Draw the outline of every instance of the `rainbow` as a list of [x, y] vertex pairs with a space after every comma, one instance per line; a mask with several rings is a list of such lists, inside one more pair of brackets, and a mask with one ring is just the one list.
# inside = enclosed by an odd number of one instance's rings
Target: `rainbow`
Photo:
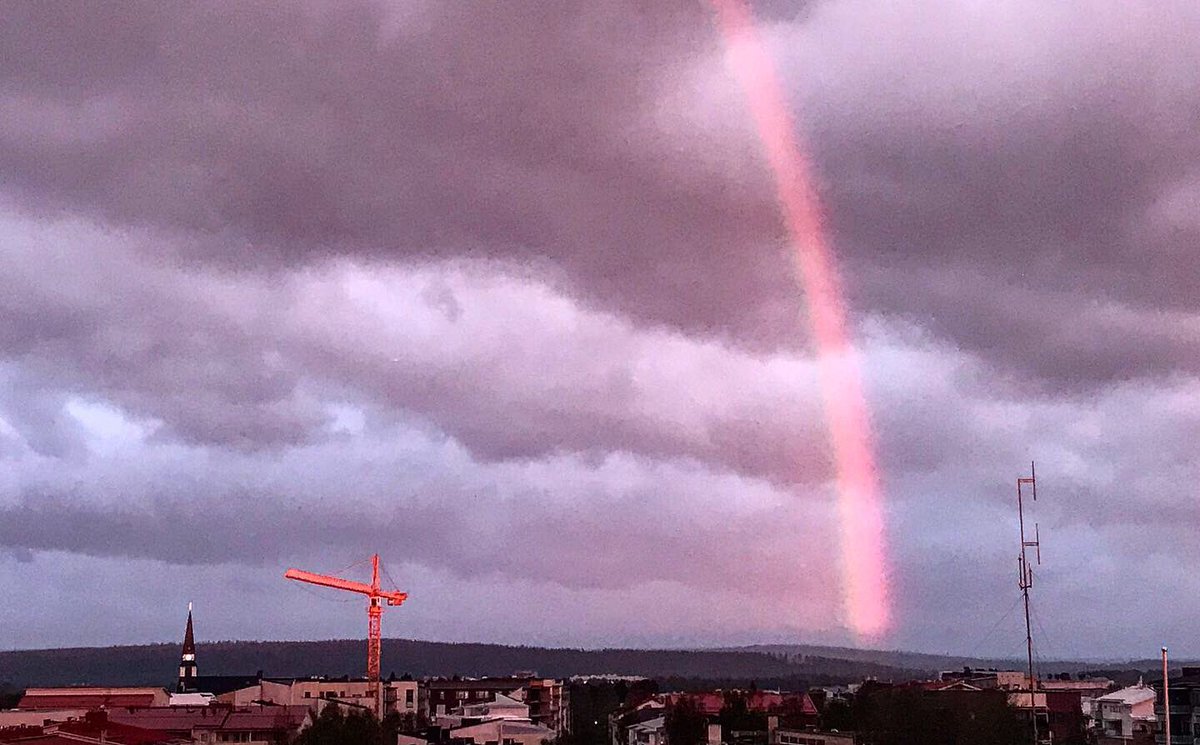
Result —
[[785, 102], [777, 71], [757, 33], [751, 12], [743, 0], [712, 0], [724, 38], [727, 63], [742, 88], [776, 184], [777, 196], [806, 298], [811, 330], [817, 351], [820, 386], [835, 459], [844, 603], [847, 625], [859, 636], [877, 637], [889, 627], [888, 589], [885, 568], [885, 541], [881, 502], [873, 448], [873, 438], [856, 354], [847, 329], [847, 316], [834, 259], [825, 236], [819, 200], [810, 177], [811, 170]]

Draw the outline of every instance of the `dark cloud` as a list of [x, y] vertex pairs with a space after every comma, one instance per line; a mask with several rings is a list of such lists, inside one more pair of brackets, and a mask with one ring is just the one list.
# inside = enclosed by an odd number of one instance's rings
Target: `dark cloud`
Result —
[[297, 395], [298, 371], [286, 369], [267, 330], [253, 324], [268, 298], [247, 297], [236, 280], [133, 262], [125, 245], [145, 245], [154, 238], [137, 232], [110, 232], [72, 222], [59, 223], [49, 232], [35, 228], [31, 221], [5, 221], [6, 249], [0, 260], [6, 271], [0, 283], [6, 311], [0, 339], [7, 360], [20, 364], [16, 380], [0, 401], [5, 417], [42, 451], [62, 455], [70, 442], [71, 419], [61, 412], [67, 393], [108, 397], [139, 417], [159, 419], [166, 424], [165, 434], [191, 442], [215, 442], [242, 448], [300, 443], [325, 419]]
[[[299, 260], [341, 252], [392, 258], [484, 256], [525, 265], [547, 262], [568, 284], [595, 302], [684, 328], [754, 332], [760, 320], [794, 329], [794, 304], [768, 313], [730, 311], [757, 291], [787, 297], [791, 287], [782, 253], [744, 242], [747, 219], [776, 234], [772, 205], [728, 199], [724, 188], [659, 176], [662, 158], [684, 159], [640, 114], [694, 55], [717, 46], [705, 9], [692, 3], [526, 8], [449, 3], [390, 15], [370, 5], [355, 4], [319, 12], [257, 3], [218, 10], [197, 5], [185, 13], [128, 6], [65, 22], [53, 11], [26, 4], [9, 10], [11, 37], [0, 40], [19, 63], [7, 68], [4, 81], [14, 122], [0, 146], [0, 160], [15, 186], [40, 207], [59, 205], [115, 219], [220, 237], [197, 247], [204, 257], [244, 265]], [[651, 153], [628, 145], [629, 138], [668, 147]]]
[[[763, 507], [728, 512], [727, 519], [717, 522], [688, 504], [713, 503], [715, 494], [737, 499], [739, 489], [764, 494], [763, 488], [715, 478], [709, 481], [714, 494], [695, 499], [680, 486], [665, 490], [644, 486], [600, 491], [555, 478], [559, 493], [552, 495], [520, 479], [497, 474], [498, 483], [476, 490], [445, 477], [426, 494], [370, 500], [323, 491], [306, 497], [295, 476], [286, 477], [295, 494], [278, 493], [281, 485], [259, 477], [241, 485], [218, 473], [203, 484], [168, 472], [156, 474], [133, 493], [120, 493], [120, 483], [69, 490], [49, 485], [0, 507], [0, 545], [20, 557], [32, 551], [67, 551], [98, 557], [153, 560], [186, 567], [230, 563], [256, 566], [318, 555], [353, 555], [386, 546], [391, 560], [439, 568], [462, 578], [496, 578], [551, 583], [571, 588], [629, 588], [650, 582], [669, 582], [727, 590], [768, 587], [818, 594], [829, 605], [835, 593], [831, 575], [796, 572], [831, 551], [831, 537], [800, 516], [799, 505], [788, 499], [770, 512], [773, 522], [793, 528], [782, 532], [765, 525]], [[391, 487], [412, 493], [411, 476], [394, 480]], [[803, 510], [811, 515], [828, 508], [812, 503]], [[701, 480], [690, 475], [681, 480], [690, 486]], [[317, 451], [311, 455], [327, 460], [332, 453]]]
[[[35, 231], [27, 221], [10, 221], [12, 252], [0, 262], [10, 270], [0, 284], [15, 307], [47, 309], [43, 313], [12, 316], [6, 332], [23, 355], [28, 390], [0, 399], [0, 412], [40, 450], [62, 440], [74, 420], [60, 412], [67, 393], [101, 397], [156, 425], [158, 437], [251, 450], [283, 448], [326, 436], [330, 403], [348, 400], [378, 411], [417, 415], [485, 459], [537, 458], [562, 452], [603, 453], [623, 451], [664, 459], [688, 459], [780, 483], [812, 482], [826, 478], [829, 462], [812, 364], [794, 357], [759, 358], [718, 344], [698, 342], [665, 330], [642, 330], [624, 320], [580, 309], [544, 287], [449, 266], [412, 272], [332, 266], [279, 281], [256, 275], [142, 266], [136, 249], [155, 244], [153, 235], [131, 232], [113, 236], [87, 227], [57, 224]], [[44, 240], [72, 242], [50, 258], [36, 250]], [[781, 406], [793, 414], [785, 419], [773, 416]], [[751, 387], [737, 382], [755, 377], [761, 382]], [[52, 430], [50, 416], [62, 419]]]
[[[230, 563], [260, 567], [291, 555], [361, 555], [381, 545], [424, 570], [442, 566], [456, 589], [497, 580], [588, 602], [601, 619], [588, 635], [639, 633], [608, 612], [615, 593], [723, 592], [721, 624], [766, 633], [788, 627], [776, 595], [817, 596], [799, 628], [817, 633], [834, 611], [837, 530], [826, 514], [831, 459], [799, 294], [770, 181], [741, 93], [723, 66], [721, 37], [705, 4], [142, 4], [69, 6], [11, 2], [0, 10], [0, 365], [0, 540], [24, 572], [30, 559], [66, 569], [78, 554], [115, 566], [171, 565], [199, 575]], [[1059, 586], [1081, 628], [1115, 646], [1145, 641], [1080, 619], [1085, 611], [1118, 624], [1100, 580], [1131, 575], [1150, 586], [1184, 550], [1196, 426], [1197, 274], [1187, 268], [1200, 227], [1199, 12], [1194, 3], [1135, 6], [945, 3], [929, 8], [842, 0], [756, 5], [815, 167], [862, 352], [896, 563], [897, 645], [969, 644], [989, 591], [1013, 584], [991, 565], [1009, 553], [1011, 479], [1031, 458], [1047, 465], [1042, 525], [1061, 536], [1061, 558], [1094, 595]], [[771, 620], [744, 618], [739, 592], [770, 610]], [[418, 432], [424, 459], [391, 459]], [[630, 458], [636, 477], [607, 464]]]
[[917, 11], [867, 16], [861, 34], [880, 33], [879, 42], [867, 49], [833, 49], [832, 59], [818, 56], [828, 48], [816, 38], [861, 5], [848, 2], [831, 11], [806, 35], [819, 50], [792, 56], [838, 70], [799, 103], [816, 133], [812, 140], [827, 179], [829, 213], [859, 307], [906, 316], [966, 349], [982, 354], [1002, 369], [1059, 390], [1086, 391], [1097, 385], [1176, 370], [1195, 372], [1196, 335], [1180, 323], [1196, 313], [1194, 273], [1181, 270], [1181, 250], [1188, 240], [1186, 230], [1152, 229], [1158, 204], [1194, 178], [1200, 159], [1200, 137], [1185, 123], [1200, 113], [1200, 97], [1189, 81], [1200, 54], [1200, 17], [1189, 4], [1149, 14], [1129, 7], [1091, 16], [1076, 4], [1049, 9], [1027, 4], [1019, 23], [1006, 8], [984, 27], [973, 22], [973, 3], [948, 5], [935, 34]]
[[[0, 144], [0, 163], [27, 204], [83, 210], [115, 220], [158, 225], [193, 236], [185, 249], [208, 260], [267, 266], [339, 253], [408, 260], [465, 255], [543, 269], [589, 301], [646, 320], [759, 345], [796, 344], [799, 306], [769, 183], [736, 91], [720, 67], [720, 39], [705, 7], [691, 3], [588, 6], [433, 4], [388, 10], [365, 4], [308, 7], [255, 4], [170, 8], [134, 4], [72, 12], [20, 2], [7, 7], [3, 87], [10, 116]], [[857, 310], [902, 314], [1020, 374], [1072, 388], [1170, 369], [1193, 370], [1194, 348], [1157, 336], [1131, 355], [1109, 351], [1113, 324], [1078, 301], [1114, 303], [1135, 313], [1194, 312], [1194, 273], [1179, 270], [1190, 232], [1148, 228], [1149, 213], [1197, 174], [1200, 142], [1192, 127], [1200, 102], [1188, 74], [1200, 60], [1200, 18], [1187, 3], [1158, 11], [1028, 7], [1019, 32], [1005, 10], [993, 10], [997, 24], [975, 23], [965, 6], [948, 7], [936, 34], [917, 10], [875, 10], [849, 1], [806, 7], [795, 20], [775, 6], [760, 9], [807, 127]], [[1028, 337], [1032, 325], [1073, 341], [1083, 354], [1035, 352], [997, 340]], [[1013, 291], [1025, 293], [1023, 313], [1013, 314]], [[959, 282], [959, 274], [978, 276], [982, 288]], [[1062, 317], [1063, 303], [1085, 318]]]

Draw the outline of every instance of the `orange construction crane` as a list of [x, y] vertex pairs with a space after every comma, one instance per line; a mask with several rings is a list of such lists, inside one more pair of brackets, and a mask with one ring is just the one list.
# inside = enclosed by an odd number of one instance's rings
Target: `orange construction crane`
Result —
[[368, 643], [368, 679], [376, 708], [376, 716], [382, 718], [383, 714], [383, 704], [380, 686], [381, 624], [384, 601], [389, 606], [400, 606], [407, 598], [407, 593], [382, 590], [380, 582], [380, 563], [378, 554], [373, 554], [372, 559], [372, 581], [370, 585], [359, 582], [289, 568], [285, 573], [285, 578], [322, 586], [363, 594], [369, 598], [368, 613], [369, 620]]

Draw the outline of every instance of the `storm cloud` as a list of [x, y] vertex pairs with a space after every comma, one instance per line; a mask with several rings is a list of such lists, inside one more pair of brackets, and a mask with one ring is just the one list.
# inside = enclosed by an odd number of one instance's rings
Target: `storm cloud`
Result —
[[[5, 4], [0, 14], [0, 521], [0, 576], [11, 594], [35, 598], [41, 575], [79, 582], [78, 562], [93, 558], [113, 595], [152, 607], [136, 590], [155, 571], [176, 577], [172, 600], [203, 594], [234, 636], [307, 635], [305, 628], [240, 611], [254, 591], [218, 579], [242, 571], [273, 578], [284, 564], [331, 570], [380, 549], [435, 610], [479, 614], [451, 634], [514, 641], [520, 628], [552, 626], [545, 599], [574, 606], [538, 639], [575, 644], [844, 639], [830, 449], [800, 292], [766, 163], [708, 6], [691, 3], [456, 3]], [[1012, 480], [1037, 459], [1047, 548], [1046, 625], [1087, 627], [1099, 648], [1063, 633], [1060, 654], [1129, 655], [1197, 609], [1194, 591], [1149, 609], [1137, 632], [1092, 586], [1173, 581], [1169, 568], [1194, 552], [1194, 437], [1199, 430], [1200, 276], [1189, 264], [1200, 230], [1200, 11], [1195, 4], [886, 3], [826, 0], [755, 6], [812, 160], [862, 359], [884, 488], [896, 625], [885, 642], [931, 650], [1010, 654], [1005, 639], [977, 639], [1007, 607], [1013, 549]], [[0, 611], [0, 647], [128, 640], [114, 629], [26, 631], [43, 601]], [[620, 617], [610, 603], [668, 597], [658, 618]], [[418, 610], [412, 634], [436, 636], [445, 620]], [[172, 636], [176, 618], [132, 627], [146, 639]], [[301, 607], [316, 600], [282, 589], [270, 594]], [[310, 633], [358, 633], [352, 613], [344, 625]], [[713, 592], [712, 619], [691, 598]]]

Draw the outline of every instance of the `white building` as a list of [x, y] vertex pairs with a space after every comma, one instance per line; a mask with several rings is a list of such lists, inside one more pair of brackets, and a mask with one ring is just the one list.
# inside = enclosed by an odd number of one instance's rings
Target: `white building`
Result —
[[854, 745], [854, 733], [825, 732], [810, 730], [778, 729], [774, 734], [771, 745]]
[[1139, 682], [1138, 685], [1125, 688], [1096, 698], [1092, 701], [1090, 714], [1094, 731], [1099, 745], [1114, 745], [1131, 742], [1138, 736], [1145, 737], [1153, 732], [1156, 720], [1155, 708], [1156, 690]]
[[[541, 745], [556, 740], [557, 732], [531, 720], [531, 708], [529, 704], [513, 695], [494, 693], [492, 699], [465, 703], [447, 713], [436, 716], [436, 724], [448, 732], [449, 739], [454, 742], [472, 742], [478, 745]], [[417, 745], [413, 743], [403, 743], [398, 741], [398, 745]]]
[[215, 696], [209, 693], [195, 692], [187, 693], [171, 693], [169, 697], [168, 706], [205, 706], [209, 705], [215, 700]]
[[626, 745], [665, 745], [666, 741], [665, 730], [665, 715], [660, 715], [651, 719], [633, 723], [626, 730]]
[[450, 740], [457, 742], [470, 741], [480, 745], [491, 743], [501, 743], [505, 745], [540, 745], [553, 742], [557, 736], [555, 731], [532, 722], [500, 719], [496, 719], [454, 728], [449, 731]]
[[436, 718], [437, 725], [448, 729], [462, 726], [466, 723], [474, 723], [497, 720], [531, 723], [529, 705], [513, 697], [502, 694], [496, 694], [492, 700], [465, 704], [449, 713]]

